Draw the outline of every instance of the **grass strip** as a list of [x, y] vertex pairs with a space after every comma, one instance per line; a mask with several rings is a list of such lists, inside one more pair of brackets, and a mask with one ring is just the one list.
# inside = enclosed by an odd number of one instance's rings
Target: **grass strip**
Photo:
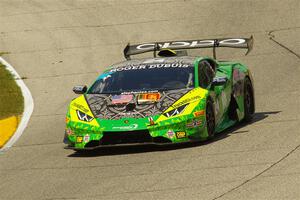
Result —
[[13, 116], [18, 116], [22, 114], [23, 113], [24, 105], [24, 101], [23, 96], [21, 90], [15, 81], [15, 79], [12, 74], [8, 71], [4, 65], [0, 63], [0, 120], [3, 119]]

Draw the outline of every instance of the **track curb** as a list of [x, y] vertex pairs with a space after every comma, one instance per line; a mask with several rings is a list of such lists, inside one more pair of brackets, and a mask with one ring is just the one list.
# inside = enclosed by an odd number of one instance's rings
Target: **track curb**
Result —
[[5, 145], [8, 140], [12, 137], [15, 132], [17, 128], [19, 123], [19, 118], [21, 117], [16, 116], [13, 116], [3, 119], [0, 120], [0, 149]]
[[5, 65], [7, 70], [15, 77], [15, 80], [17, 84], [20, 88], [21, 89], [24, 100], [24, 110], [19, 124], [17, 129], [13, 135], [0, 150], [0, 152], [2, 152], [6, 151], [11, 147], [12, 147], [14, 143], [18, 140], [23, 133], [28, 124], [29, 121], [34, 108], [34, 105], [32, 96], [29, 90], [17, 72], [12, 65], [11, 65], [5, 60], [1, 57], [0, 58], [0, 62], [4, 65]]

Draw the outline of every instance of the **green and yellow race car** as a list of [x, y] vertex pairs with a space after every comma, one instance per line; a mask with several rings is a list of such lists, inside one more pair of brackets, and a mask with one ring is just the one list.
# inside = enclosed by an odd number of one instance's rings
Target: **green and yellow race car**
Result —
[[[104, 146], [119, 145], [152, 144], [169, 144], [205, 140], [243, 120], [250, 121], [255, 111], [253, 80], [248, 67], [237, 62], [219, 61], [215, 60], [215, 47], [246, 48], [249, 52], [253, 45], [253, 37], [249, 38], [234, 38], [161, 42], [132, 45], [128, 44], [124, 50], [126, 61], [111, 66], [101, 74], [91, 86], [74, 86], [73, 91], [81, 96], [71, 101], [66, 116], [66, 125], [64, 141], [70, 149], [78, 150], [91, 149]], [[193, 49], [195, 48], [213, 48], [214, 58], [206, 57], [195, 57], [187, 56], [185, 49]], [[155, 57], [144, 59], [131, 59], [131, 55], [139, 54], [152, 51]]]

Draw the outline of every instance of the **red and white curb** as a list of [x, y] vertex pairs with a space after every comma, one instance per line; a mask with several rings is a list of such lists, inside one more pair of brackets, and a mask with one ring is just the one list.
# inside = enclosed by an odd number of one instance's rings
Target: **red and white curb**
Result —
[[32, 96], [29, 90], [19, 75], [13, 67], [5, 60], [1, 57], [0, 58], [0, 62], [4, 65], [5, 65], [7, 70], [15, 77], [15, 80], [17, 84], [20, 88], [21, 89], [24, 100], [24, 109], [21, 120], [15, 133], [3, 147], [0, 151], [1, 152], [6, 151], [11, 147], [12, 147], [14, 143], [18, 140], [24, 131], [27, 126], [33, 111], [34, 105]]

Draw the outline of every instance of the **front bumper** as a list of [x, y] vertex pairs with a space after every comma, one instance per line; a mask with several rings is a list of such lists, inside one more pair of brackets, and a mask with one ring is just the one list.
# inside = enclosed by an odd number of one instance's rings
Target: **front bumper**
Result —
[[[90, 150], [103, 147], [129, 146], [154, 145], [168, 145], [189, 142], [197, 141], [201, 141], [206, 139], [206, 137], [199, 137], [199, 131], [204, 132], [200, 129], [195, 128], [194, 130], [174, 131], [167, 131], [167, 134], [160, 135], [156, 134], [158, 136], [152, 137], [150, 133], [147, 137], [146, 134], [141, 134], [141, 138], [138, 138], [139, 133], [148, 132], [150, 131], [146, 130], [131, 132], [130, 131], [122, 133], [123, 132], [106, 132], [102, 134], [91, 134], [87, 136], [91, 139], [86, 140], [87, 135], [77, 135], [69, 136], [65, 133], [64, 143], [68, 145], [64, 149], [73, 149], [78, 150], [83, 149]], [[102, 135], [101, 139], [100, 135]]]
[[141, 129], [134, 129], [118, 131], [114, 131], [113, 129], [99, 129], [95, 130], [89, 129], [79, 129], [74, 123], [74, 126], [67, 126], [64, 139], [64, 143], [68, 145], [66, 148], [69, 149], [93, 149], [101, 147], [117, 146], [156, 145], [166, 145], [171, 144], [188, 142], [205, 140], [207, 138], [207, 134], [205, 126], [205, 121], [204, 117], [200, 117], [196, 118], [188, 118], [184, 120], [169, 121], [168, 123], [161, 123], [153, 125], [148, 125]]

